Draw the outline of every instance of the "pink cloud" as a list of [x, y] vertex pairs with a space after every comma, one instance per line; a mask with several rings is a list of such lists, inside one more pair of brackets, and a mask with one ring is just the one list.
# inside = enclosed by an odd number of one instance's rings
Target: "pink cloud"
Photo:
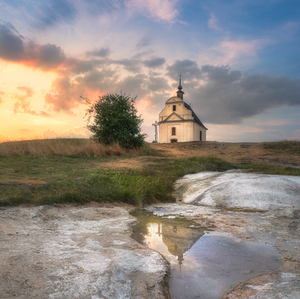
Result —
[[15, 114], [19, 112], [19, 110], [23, 110], [21, 111], [26, 112], [28, 111], [31, 100], [32, 97], [34, 93], [32, 89], [29, 87], [23, 86], [19, 86], [21, 87], [17, 87], [17, 89], [23, 92], [25, 92], [25, 94], [21, 95], [15, 93], [13, 96], [17, 101], [14, 104], [14, 112]]
[[16, 29], [9, 23], [5, 25], [0, 25], [0, 60], [7, 61], [22, 64], [26, 66], [30, 67], [44, 71], [50, 71], [57, 70], [60, 65], [65, 61], [66, 57], [63, 51], [59, 46], [52, 44], [46, 44], [42, 45], [35, 43], [31, 40], [20, 35]]
[[49, 129], [46, 130], [43, 134], [43, 138], [45, 139], [64, 138], [88, 138], [91, 136], [91, 132], [85, 127], [77, 127], [70, 129], [66, 130], [61, 133], [57, 133], [56, 131]]
[[255, 40], [245, 41], [241, 40], [237, 41], [232, 41], [228, 40], [220, 43], [219, 46], [214, 47], [214, 49], [222, 53], [227, 63], [234, 60], [234, 59], [245, 56], [249, 56], [254, 57], [256, 56], [257, 52], [262, 46], [265, 42], [264, 40]]

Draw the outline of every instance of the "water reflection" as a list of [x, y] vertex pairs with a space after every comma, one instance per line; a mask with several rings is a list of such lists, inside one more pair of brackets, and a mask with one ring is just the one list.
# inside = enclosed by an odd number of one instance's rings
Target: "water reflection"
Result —
[[185, 218], [172, 216], [160, 217], [156, 216], [152, 213], [137, 209], [130, 213], [137, 218], [138, 222], [133, 228], [133, 232], [132, 237], [140, 243], [146, 245], [150, 248], [158, 251], [168, 259], [171, 264], [175, 264], [182, 265], [184, 258], [184, 253], [188, 251], [205, 233], [208, 228], [204, 228], [196, 225], [193, 221], [190, 221]]
[[177, 299], [181, 298], [190, 299], [194, 298], [209, 299], [215, 299], [220, 298], [238, 284], [253, 277], [273, 271], [282, 265], [279, 254], [272, 246], [253, 242], [242, 242], [239, 239], [214, 233], [206, 234], [207, 228], [199, 227], [195, 223], [184, 218], [172, 216], [158, 217], [149, 212], [141, 210], [136, 210], [130, 214], [138, 218], [138, 222], [133, 228], [133, 233], [132, 237], [139, 242], [161, 253], [170, 262], [171, 268], [171, 275], [169, 283], [169, 288], [172, 299]]

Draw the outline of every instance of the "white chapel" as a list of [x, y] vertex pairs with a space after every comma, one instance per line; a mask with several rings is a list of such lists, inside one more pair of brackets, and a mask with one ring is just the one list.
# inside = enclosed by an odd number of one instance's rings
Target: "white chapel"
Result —
[[184, 142], [195, 141], [206, 141], [206, 133], [207, 129], [200, 120], [189, 105], [183, 101], [184, 92], [182, 91], [181, 80], [180, 76], [177, 95], [168, 99], [165, 104], [165, 108], [159, 113], [159, 120], [158, 124], [159, 128], [159, 142], [162, 143]]

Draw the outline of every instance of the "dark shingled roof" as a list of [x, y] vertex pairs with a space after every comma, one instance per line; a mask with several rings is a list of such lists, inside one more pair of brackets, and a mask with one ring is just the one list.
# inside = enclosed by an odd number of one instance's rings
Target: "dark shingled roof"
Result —
[[189, 109], [190, 111], [191, 109], [192, 115], [192, 116], [196, 122], [202, 126], [206, 129], [207, 129], [203, 124], [201, 121], [192, 109], [187, 103], [183, 101], [185, 108]]

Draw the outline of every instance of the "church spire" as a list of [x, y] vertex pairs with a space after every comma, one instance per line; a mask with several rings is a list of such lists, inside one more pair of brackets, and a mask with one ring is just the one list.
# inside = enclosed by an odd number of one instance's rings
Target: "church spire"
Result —
[[177, 97], [181, 98], [183, 101], [183, 96], [184, 92], [182, 91], [181, 78], [181, 74], [180, 72], [179, 80], [179, 84], [177, 93]]
[[181, 74], [180, 72], [179, 80], [179, 84], [178, 89], [181, 90], [182, 90], [181, 81]]

